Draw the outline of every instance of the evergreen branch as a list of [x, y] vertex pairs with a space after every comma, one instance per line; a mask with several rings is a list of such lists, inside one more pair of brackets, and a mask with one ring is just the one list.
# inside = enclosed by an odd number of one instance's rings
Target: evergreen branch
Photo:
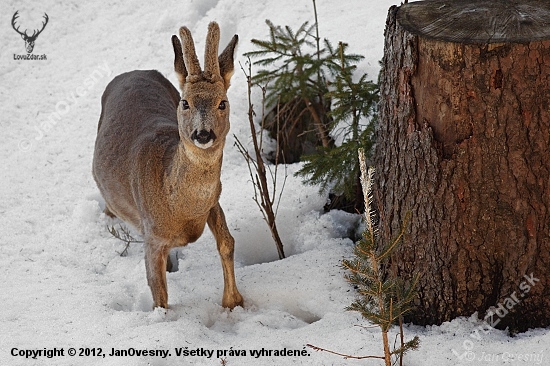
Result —
[[382, 253], [378, 256], [379, 260], [383, 260], [390, 254], [401, 239], [402, 238], [410, 220], [411, 213], [407, 212], [405, 219], [400, 231], [397, 236], [397, 237], [392, 240], [389, 246], [386, 247]]
[[367, 172], [366, 163], [366, 159], [365, 154], [362, 148], [359, 151], [359, 162], [361, 174], [360, 178], [363, 189], [363, 195], [365, 202], [365, 209], [364, 216], [365, 222], [367, 226], [367, 231], [372, 239], [374, 239], [376, 231], [376, 226], [374, 220], [374, 211], [372, 207], [373, 198], [372, 193], [372, 185], [374, 174], [374, 168], [369, 168]]
[[420, 340], [418, 336], [415, 336], [413, 339], [407, 342], [402, 346], [398, 348], [393, 350], [391, 353], [393, 355], [404, 355], [407, 351], [418, 349], [420, 345]]

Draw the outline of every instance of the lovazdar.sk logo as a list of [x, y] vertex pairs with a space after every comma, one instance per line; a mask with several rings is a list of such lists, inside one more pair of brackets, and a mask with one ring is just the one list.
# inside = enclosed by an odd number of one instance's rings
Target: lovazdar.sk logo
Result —
[[16, 11], [13, 16], [11, 23], [13, 28], [21, 37], [25, 42], [25, 46], [27, 54], [22, 54], [20, 55], [14, 54], [14, 60], [46, 60], [47, 58], [45, 54], [41, 55], [36, 55], [32, 54], [35, 44], [36, 39], [42, 32], [45, 28], [48, 23], [49, 19], [47, 13], [44, 13], [44, 20], [42, 23], [41, 29], [33, 29], [33, 33], [30, 35], [27, 33], [29, 29], [26, 29], [22, 32], [16, 22], [19, 17], [19, 11]]

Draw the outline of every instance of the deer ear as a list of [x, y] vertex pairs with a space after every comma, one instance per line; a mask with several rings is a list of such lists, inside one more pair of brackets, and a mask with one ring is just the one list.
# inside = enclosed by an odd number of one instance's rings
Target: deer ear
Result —
[[24, 41], [26, 37], [26, 35], [25, 34], [21, 34], [21, 37]]
[[238, 41], [238, 35], [234, 35], [232, 39], [221, 54], [219, 55], [218, 59], [220, 70], [220, 74], [224, 81], [226, 91], [230, 85], [230, 80], [234, 72], [234, 55], [235, 51]]
[[180, 41], [176, 35], [172, 35], [172, 43], [174, 51], [175, 56], [174, 63], [174, 68], [178, 78], [180, 85], [180, 89], [182, 89], [188, 74], [185, 65], [183, 57], [182, 46]]

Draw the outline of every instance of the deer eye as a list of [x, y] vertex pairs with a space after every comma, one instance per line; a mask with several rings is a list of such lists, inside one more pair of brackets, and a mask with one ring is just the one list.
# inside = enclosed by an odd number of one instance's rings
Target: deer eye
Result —
[[190, 108], [187, 100], [182, 99], [181, 102], [181, 106], [183, 110], [186, 110]]
[[221, 101], [218, 107], [218, 109], [223, 110], [227, 109], [226, 108], [226, 103], [228, 102], [224, 101]]

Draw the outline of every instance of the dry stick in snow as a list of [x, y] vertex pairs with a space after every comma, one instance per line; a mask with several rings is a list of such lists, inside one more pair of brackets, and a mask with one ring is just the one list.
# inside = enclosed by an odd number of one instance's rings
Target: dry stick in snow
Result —
[[[279, 204], [286, 180], [286, 175], [274, 211], [275, 196], [277, 180], [277, 164], [275, 164], [275, 170], [274, 174], [270, 171], [273, 183], [273, 196], [270, 195], [267, 179], [267, 170], [261, 155], [261, 147], [262, 141], [258, 142], [257, 132], [254, 123], [254, 112], [251, 100], [251, 91], [252, 87], [251, 74], [251, 63], [247, 62], [249, 66], [248, 75], [241, 64], [241, 68], [247, 79], [248, 97], [248, 115], [251, 133], [254, 149], [256, 159], [254, 159], [236, 136], [234, 136], [236, 141], [235, 144], [247, 163], [254, 188], [254, 200], [259, 207], [264, 219], [267, 223], [277, 248], [279, 259], [285, 258], [283, 244], [278, 232], [276, 224], [276, 216]], [[265, 88], [263, 88], [263, 100], [262, 104], [265, 104]], [[264, 119], [264, 110], [262, 107], [262, 127]], [[255, 173], [253, 173], [251, 166], [254, 166]], [[280, 155], [278, 150], [275, 157]], [[277, 150], [279, 145], [277, 142]]]
[[134, 238], [131, 234], [129, 229], [121, 224], [118, 224], [119, 228], [117, 229], [113, 225], [107, 228], [110, 234], [117, 239], [122, 241], [126, 243], [124, 250], [120, 254], [121, 258], [127, 256], [129, 247], [131, 243], [143, 243], [143, 240], [138, 240]]

